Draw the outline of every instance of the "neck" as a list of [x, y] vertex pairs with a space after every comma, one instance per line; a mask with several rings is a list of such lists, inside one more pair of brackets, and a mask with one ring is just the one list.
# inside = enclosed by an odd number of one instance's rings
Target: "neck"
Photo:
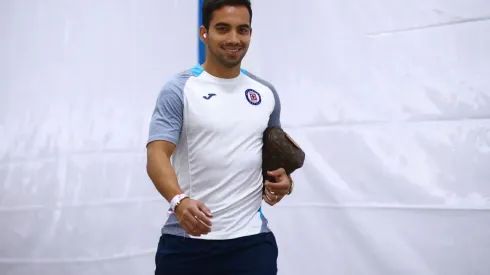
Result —
[[228, 68], [220, 65], [215, 64], [209, 61], [209, 59], [202, 64], [202, 68], [208, 73], [216, 77], [227, 79], [238, 77], [240, 73], [240, 65], [238, 65], [232, 68]]

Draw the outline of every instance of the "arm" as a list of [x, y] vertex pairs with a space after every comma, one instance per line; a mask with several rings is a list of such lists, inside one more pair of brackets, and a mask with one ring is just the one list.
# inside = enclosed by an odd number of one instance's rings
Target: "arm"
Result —
[[[170, 157], [175, 149], [175, 144], [165, 141], [154, 141], [147, 145], [148, 156], [147, 171], [156, 188], [162, 196], [170, 202], [175, 196], [183, 193], [178, 184], [178, 180], [170, 161]], [[210, 219], [212, 215], [209, 209], [201, 202], [187, 198], [182, 200], [178, 207], [175, 208], [178, 222], [187, 233], [193, 236], [198, 236], [209, 233], [211, 229], [211, 223]]]
[[[283, 168], [281, 168], [274, 171], [269, 171], [268, 174], [276, 179], [276, 182], [273, 183], [267, 180], [265, 183], [266, 188], [265, 189], [263, 198], [268, 204], [272, 206], [279, 202], [285, 195], [291, 195], [293, 188], [293, 181], [291, 175], [287, 174]], [[274, 96], [275, 104], [274, 108], [269, 118], [268, 127], [282, 127], [280, 118], [281, 112], [281, 104], [280, 99], [277, 92], [271, 84], [269, 87], [272, 91]]]
[[153, 114], [151, 119], [149, 131], [149, 137], [147, 145], [147, 173], [160, 194], [169, 202], [176, 196], [183, 193], [179, 186], [176, 174], [170, 160], [173, 153], [179, 140], [183, 121], [183, 95], [180, 87], [172, 82], [169, 82], [159, 94]]
[[177, 195], [182, 194], [183, 192], [178, 184], [177, 176], [171, 164], [170, 158], [176, 146], [172, 143], [167, 141], [153, 141], [147, 145], [147, 172], [149, 176], [159, 193], [169, 202]]
[[[184, 109], [182, 87], [179, 83], [169, 82], [164, 88], [160, 94], [157, 101], [150, 124], [149, 138], [147, 145], [147, 172], [154, 185], [160, 194], [172, 205], [174, 197], [184, 193], [178, 183], [178, 179], [170, 159], [177, 145], [179, 140], [183, 122], [183, 113]], [[175, 213], [178, 221], [186, 233], [194, 236], [198, 236], [209, 233], [211, 229], [211, 223], [210, 219], [212, 215], [210, 211], [202, 202], [187, 198], [180, 201], [182, 202], [175, 207]]]

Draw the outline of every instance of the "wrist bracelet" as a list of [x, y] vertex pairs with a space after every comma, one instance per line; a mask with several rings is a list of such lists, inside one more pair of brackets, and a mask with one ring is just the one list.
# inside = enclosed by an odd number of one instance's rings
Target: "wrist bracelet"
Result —
[[293, 191], [294, 186], [294, 182], [290, 176], [289, 175], [290, 183], [290, 188], [287, 194], [288, 195], [290, 195]]
[[183, 199], [187, 198], [189, 197], [185, 194], [181, 194], [174, 196], [175, 197], [171, 200], [170, 205], [169, 211], [169, 215], [175, 213], [175, 209], [180, 203]]

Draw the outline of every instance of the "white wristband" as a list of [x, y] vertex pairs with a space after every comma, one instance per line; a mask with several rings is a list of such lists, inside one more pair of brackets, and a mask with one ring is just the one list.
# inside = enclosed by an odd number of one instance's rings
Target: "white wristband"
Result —
[[180, 203], [183, 199], [189, 197], [185, 194], [181, 194], [177, 195], [171, 200], [170, 205], [170, 210], [173, 212], [175, 212], [175, 209]]

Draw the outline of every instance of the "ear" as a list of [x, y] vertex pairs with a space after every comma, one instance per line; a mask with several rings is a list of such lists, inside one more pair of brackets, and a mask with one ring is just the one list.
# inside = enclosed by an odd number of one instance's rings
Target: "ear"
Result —
[[204, 26], [201, 26], [200, 29], [200, 37], [201, 41], [205, 44], [207, 43], [207, 31]]

